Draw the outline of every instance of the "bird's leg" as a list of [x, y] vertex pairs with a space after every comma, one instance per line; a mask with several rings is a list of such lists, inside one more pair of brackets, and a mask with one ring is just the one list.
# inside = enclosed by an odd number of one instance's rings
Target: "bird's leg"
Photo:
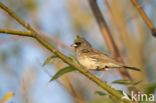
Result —
[[101, 76], [100, 74], [100, 79], [101, 81], [104, 75], [104, 73], [106, 70], [110, 70], [108, 68], [110, 67], [106, 66], [105, 67], [101, 69], [103, 69]]
[[101, 72], [103, 73], [100, 75], [100, 79], [101, 81], [104, 75], [105, 70]]

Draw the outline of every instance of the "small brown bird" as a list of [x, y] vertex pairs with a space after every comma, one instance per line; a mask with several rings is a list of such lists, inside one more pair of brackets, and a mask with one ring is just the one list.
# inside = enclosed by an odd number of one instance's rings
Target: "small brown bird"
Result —
[[93, 48], [92, 47], [90, 43], [86, 40], [84, 38], [80, 38], [76, 40], [75, 41], [71, 46], [75, 48], [76, 52], [76, 54], [77, 58], [81, 65], [83, 65], [86, 69], [99, 70], [106, 70], [110, 68], [125, 68], [133, 70], [140, 71], [140, 69], [133, 67], [126, 66], [118, 62], [112, 58], [101, 52]]

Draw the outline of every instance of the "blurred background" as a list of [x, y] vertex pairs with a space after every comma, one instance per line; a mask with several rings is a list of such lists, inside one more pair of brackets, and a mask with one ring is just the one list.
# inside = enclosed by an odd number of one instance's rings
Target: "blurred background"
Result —
[[[77, 72], [72, 72], [64, 75], [57, 80], [49, 82], [50, 78], [59, 70], [67, 66], [68, 65], [57, 59], [53, 59], [50, 64], [43, 67], [42, 65], [47, 57], [54, 55], [46, 49], [35, 40], [29, 37], [11, 36], [13, 35], [0, 34], [0, 100], [6, 94], [11, 91], [15, 93], [14, 97], [6, 103], [76, 103], [112, 103], [107, 97], [97, 95], [95, 92], [101, 90], [97, 85], [81, 74]], [[100, 31], [94, 16], [87, 0], [0, 0], [2, 2], [19, 15], [23, 19], [30, 24], [33, 28], [42, 33], [45, 38], [60, 51], [69, 57], [71, 54], [75, 55], [73, 50], [70, 46], [73, 42], [76, 35], [84, 37], [93, 45], [93, 47], [111, 56], [110, 52]], [[116, 44], [119, 49], [125, 64], [141, 68], [142, 72], [128, 71], [135, 81], [144, 80], [137, 87], [145, 92], [145, 87], [152, 86], [152, 93], [155, 93], [156, 81], [155, 76], [156, 78], [156, 51], [156, 38], [151, 35], [151, 32], [139, 14], [136, 8], [132, 3], [131, 0], [97, 0], [98, 4], [110, 30]], [[0, 29], [19, 30], [27, 31], [24, 28], [8, 15], [7, 13], [0, 9]], [[156, 7], [156, 0], [137, 0], [148, 16], [154, 25], [156, 25], [156, 21], [155, 19], [156, 15], [155, 11]], [[103, 78], [103, 81], [111, 82], [122, 78], [118, 70], [112, 70], [110, 71], [106, 71]], [[114, 84], [115, 89], [127, 91], [128, 93], [127, 86]], [[102, 72], [91, 72], [99, 77]]]

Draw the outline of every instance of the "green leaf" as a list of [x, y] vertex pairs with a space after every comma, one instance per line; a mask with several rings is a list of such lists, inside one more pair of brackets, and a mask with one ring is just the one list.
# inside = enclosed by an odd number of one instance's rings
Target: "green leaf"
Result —
[[95, 94], [97, 94], [101, 96], [103, 96], [107, 95], [107, 93], [102, 91], [96, 91]]
[[58, 78], [64, 74], [70, 72], [77, 70], [76, 69], [70, 66], [66, 67], [60, 70], [51, 78], [49, 82], [50, 82]]
[[130, 81], [128, 80], [116, 80], [111, 83], [120, 84], [126, 84], [124, 85], [130, 84]]
[[143, 81], [141, 80], [133, 83], [134, 86], [137, 85]]
[[71, 59], [77, 63], [78, 64], [80, 64], [76, 57], [72, 54], [70, 54]]
[[149, 83], [145, 85], [145, 92], [146, 94], [150, 94], [154, 93], [154, 92], [156, 88], [156, 82], [151, 82], [153, 83]]
[[57, 56], [55, 55], [53, 56], [51, 56], [46, 59], [42, 65], [42, 66], [46, 66], [44, 65], [49, 64], [52, 59], [57, 58]]
[[142, 81], [132, 82], [128, 80], [114, 80], [116, 81], [111, 82], [117, 84], [129, 85], [133, 85], [133, 86], [138, 84], [143, 81], [141, 80]]
[[67, 58], [70, 59], [72, 61], [74, 60], [70, 57]]

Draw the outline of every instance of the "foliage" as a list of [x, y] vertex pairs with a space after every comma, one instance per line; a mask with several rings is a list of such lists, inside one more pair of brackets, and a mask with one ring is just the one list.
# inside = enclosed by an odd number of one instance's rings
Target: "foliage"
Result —
[[50, 82], [58, 78], [66, 73], [71, 72], [76, 70], [76, 69], [70, 66], [69, 66], [67, 67], [66, 67], [58, 71], [50, 80]]
[[52, 59], [53, 60], [55, 58], [59, 58], [55, 55], [53, 56], [51, 56], [46, 59], [42, 65], [42, 66], [46, 66], [45, 65], [50, 63]]
[[112, 81], [112, 83], [125, 85], [130, 85], [134, 86], [142, 82], [142, 80], [135, 82], [133, 82], [129, 80], [114, 80], [116, 81]]
[[[115, 58], [122, 62], [122, 57], [126, 57], [127, 61], [128, 61], [134, 65], [138, 66], [139, 68], [144, 69], [143, 66], [148, 64], [147, 60], [152, 64], [149, 58], [153, 58], [154, 50], [150, 47], [155, 44], [153, 38], [151, 44], [144, 44], [150, 42], [152, 37], [147, 37], [149, 42], [145, 41], [146, 39], [143, 35], [151, 34], [145, 30], [142, 26], [143, 20], [144, 20], [147, 25], [154, 34], [155, 32], [155, 28], [153, 24], [146, 15], [144, 11], [136, 0], [124, 1], [121, 4], [120, 1], [115, 0], [107, 1], [109, 0], [104, 0], [108, 9], [107, 13], [101, 8], [96, 12], [94, 16], [98, 19], [98, 12], [102, 11], [101, 13], [108, 14], [109, 18], [112, 22], [107, 26], [107, 22], [104, 22], [106, 15], [101, 15], [101, 17], [97, 20], [100, 27], [101, 33], [104, 35], [112, 33], [113, 38], [111, 40], [108, 36], [104, 36], [106, 43], [110, 50], [114, 52], [115, 55], [113, 55]], [[57, 79], [65, 74], [76, 70], [87, 77], [96, 84], [103, 89], [108, 92], [102, 91], [97, 91], [92, 85], [88, 87], [88, 82], [86, 82], [86, 87], [85, 91], [96, 91], [95, 94], [101, 95], [102, 99], [99, 99], [90, 101], [89, 103], [113, 103], [117, 102], [116, 97], [121, 98], [117, 100], [120, 101], [124, 91], [120, 90], [113, 89], [109, 84], [103, 82], [95, 76], [93, 75], [82, 67], [74, 55], [71, 54], [70, 57], [66, 56], [62, 53], [55, 49], [51, 44], [46, 41], [50, 41], [43, 38], [38, 30], [34, 29], [28, 24], [8, 8], [6, 7], [0, 2], [1, 8], [5, 10], [8, 14], [24, 27], [28, 30], [26, 31], [6, 30], [1, 28], [0, 33], [5, 33], [15, 35], [26, 36], [31, 37], [37, 40], [41, 44], [49, 50], [55, 54], [47, 58], [44, 62], [42, 66], [49, 64], [52, 60], [56, 58], [60, 58], [67, 66], [61, 69], [52, 77], [50, 81], [56, 80]], [[155, 82], [144, 85], [141, 84], [142, 78], [147, 79], [153, 79], [154, 72], [149, 71], [155, 66], [151, 67], [147, 70], [148, 72], [146, 76], [143, 72], [135, 74], [130, 75], [135, 77], [133, 83], [130, 78], [130, 80], [125, 80], [124, 76], [129, 77], [125, 71], [121, 73], [124, 80], [116, 80], [111, 82], [111, 84], [118, 84], [123, 85], [129, 89], [129, 87], [133, 87], [137, 90], [139, 90], [148, 94], [154, 94], [156, 86]], [[81, 85], [80, 87], [78, 82], [76, 86], [70, 85], [70, 82], [66, 82], [71, 86], [70, 87], [64, 86], [66, 88], [72, 88], [68, 91], [70, 95], [71, 94], [75, 101], [79, 103], [78, 99], [82, 101], [80, 102], [85, 102], [85, 99], [80, 98], [85, 95], [80, 94]], [[89, 23], [92, 20], [88, 20], [89, 26], [86, 25], [80, 28], [86, 29], [90, 28], [88, 34], [92, 33], [96, 35], [92, 35], [95, 41], [99, 42], [97, 39], [97, 35], [95, 31], [96, 27], [89, 24], [91, 24], [95, 25], [95, 23]], [[144, 17], [142, 21], [141, 23], [137, 15], [130, 15], [135, 13], [126, 12], [132, 7], [130, 1], [134, 4], [132, 11], [134, 11], [134, 7], [136, 7], [140, 14], [140, 17]], [[2, 57], [2, 62], [7, 62], [10, 60], [6, 60], [10, 57], [5, 53], [3, 54], [1, 53], [0, 57]], [[37, 6], [33, 2], [35, 1], [29, 3], [30, 0], [26, 0], [28, 8], [32, 9]], [[7, 93], [2, 100], [5, 101], [14, 96], [13, 94]], [[92, 12], [96, 9], [93, 7], [98, 7], [96, 0], [92, 4]], [[72, 8], [75, 14], [82, 14], [78, 9], [82, 7], [77, 6], [77, 12]], [[83, 13], [86, 14], [85, 10], [86, 10], [89, 15], [88, 17], [91, 18], [90, 13], [86, 9], [86, 4]], [[80, 20], [86, 21], [86, 18], [81, 19], [82, 15], [80, 15], [79, 19]], [[112, 49], [113, 46], [108, 45], [115, 43], [114, 49]], [[140, 90], [139, 86], [145, 88], [142, 90]], [[121, 8], [126, 4], [126, 9]], [[136, 30], [130, 30], [137, 26]], [[149, 55], [143, 55], [146, 51]], [[36, 16], [35, 11], [31, 13]], [[83, 32], [85, 36], [88, 32]], [[21, 50], [15, 48], [17, 52]], [[9, 69], [4, 69], [6, 73]], [[113, 35], [117, 33], [122, 35]], [[80, 37], [77, 36], [74, 41]], [[20, 6], [24, 8], [22, 3]], [[121, 53], [123, 56], [117, 55]], [[11, 20], [8, 20], [10, 25]], [[147, 1], [147, 5], [150, 1]], [[122, 44], [119, 47], [118, 44]], [[124, 54], [122, 51], [124, 48]], [[65, 85], [66, 81], [63, 81]], [[76, 2], [72, 1], [68, 0], [71, 2]], [[26, 19], [25, 14], [24, 19]], [[12, 27], [17, 27], [16, 25]], [[23, 45], [20, 46], [23, 48]], [[92, 1], [94, 0], [90, 0], [88, 1]], [[37, 20], [36, 18], [33, 20]], [[71, 3], [67, 4], [70, 5]], [[151, 59], [154, 61], [156, 60]], [[88, 89], [91, 88], [91, 90]], [[21, 14], [20, 15], [22, 18]], [[3, 20], [2, 23], [3, 25]], [[61, 29], [61, 24], [60, 27]], [[119, 53], [118, 51], [119, 48]]]
[[0, 103], [4, 103], [8, 100], [12, 98], [13, 98], [14, 94], [14, 92], [9, 92], [6, 94], [5, 95], [2, 99], [1, 101], [0, 99]]

